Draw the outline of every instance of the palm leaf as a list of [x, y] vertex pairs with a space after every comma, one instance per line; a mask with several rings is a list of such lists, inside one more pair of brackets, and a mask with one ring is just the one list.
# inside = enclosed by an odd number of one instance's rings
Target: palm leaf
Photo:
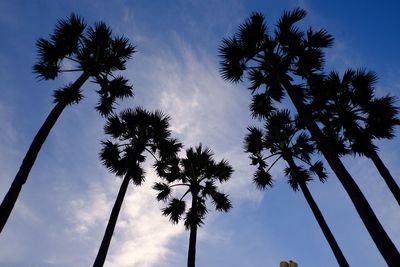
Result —
[[158, 182], [154, 184], [152, 188], [160, 192], [157, 195], [157, 200], [160, 201], [166, 201], [170, 195], [171, 191], [171, 189], [169, 185], [165, 183], [160, 183]]
[[271, 175], [262, 168], [260, 168], [254, 173], [253, 180], [253, 181], [258, 189], [263, 190], [267, 188], [268, 187], [272, 187], [273, 185], [273, 180]]
[[173, 198], [169, 203], [167, 207], [162, 210], [163, 214], [164, 215], [169, 217], [171, 222], [175, 224], [178, 223], [182, 216], [185, 210], [185, 202], [176, 198]]

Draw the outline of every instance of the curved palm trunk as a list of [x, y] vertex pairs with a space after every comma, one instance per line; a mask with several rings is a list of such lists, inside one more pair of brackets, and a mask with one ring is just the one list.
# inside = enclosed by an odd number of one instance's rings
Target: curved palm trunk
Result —
[[375, 150], [372, 149], [368, 154], [368, 156], [373, 162], [382, 177], [392, 193], [396, 200], [399, 205], [400, 205], [400, 189], [393, 177]]
[[[306, 184], [303, 180], [298, 180], [298, 183], [303, 194], [307, 202], [311, 209], [313, 214], [319, 225], [325, 237], [328, 242], [331, 249], [340, 267], [350, 267], [340, 248], [336, 241], [319, 208], [313, 197]], [[297, 171], [297, 167], [291, 156], [284, 160], [286, 160], [292, 170], [296, 173]], [[296, 177], [300, 177], [300, 175], [296, 174]]]
[[110, 244], [111, 240], [115, 227], [119, 214], [129, 183], [130, 179], [127, 174], [124, 178], [119, 190], [116, 200], [113, 207], [102, 241], [97, 255], [94, 263], [92, 267], [102, 267], [104, 264]]
[[[187, 267], [195, 267], [196, 247], [197, 231], [197, 227], [198, 227], [196, 222], [195, 222], [190, 225], [190, 232], [189, 243], [188, 256]], [[195, 196], [193, 196], [192, 199], [192, 206], [191, 208], [193, 213], [196, 214], [197, 214], [197, 210], [196, 212], [197, 206], [197, 200]]]
[[[19, 170], [16, 175], [14, 179], [10, 188], [6, 194], [0, 206], [0, 234], [3, 229], [7, 221], [16, 202], [23, 185], [24, 185], [27, 180], [29, 174], [40, 150], [50, 132], [52, 128], [55, 124], [57, 120], [66, 106], [66, 103], [57, 103], [54, 107], [50, 113], [34, 138], [24, 158]], [[70, 90], [78, 90], [85, 82], [89, 77], [87, 74], [83, 74], [71, 85]]]
[[338, 155], [334, 151], [313, 119], [310, 113], [306, 108], [301, 97], [290, 85], [286, 87], [287, 92], [297, 111], [301, 119], [305, 124], [311, 135], [318, 145], [318, 148], [324, 156], [331, 168], [333, 170], [349, 196], [358, 213], [366, 228], [378, 249], [385, 260], [389, 267], [397, 267], [400, 261], [400, 255], [397, 249], [388, 235], [385, 231], [362, 192], [340, 160]]

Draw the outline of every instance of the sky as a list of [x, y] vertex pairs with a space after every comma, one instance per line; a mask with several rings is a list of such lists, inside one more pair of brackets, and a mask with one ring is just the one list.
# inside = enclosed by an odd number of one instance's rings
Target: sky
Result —
[[[279, 266], [280, 260], [294, 260], [304, 267], [337, 266], [335, 259], [301, 193], [292, 191], [283, 175], [284, 164], [279, 164], [272, 170], [275, 186], [265, 191], [258, 191], [252, 182], [253, 168], [242, 148], [247, 126], [257, 124], [249, 114], [250, 95], [245, 84], [231, 84], [220, 79], [218, 49], [222, 38], [233, 35], [240, 24], [253, 12], [262, 12], [266, 17], [267, 24], [272, 28], [284, 10], [302, 7], [309, 13], [301, 26], [327, 29], [335, 38], [335, 45], [326, 51], [326, 69], [342, 72], [349, 68], [362, 68], [375, 71], [379, 78], [376, 88], [377, 97], [390, 94], [400, 97], [399, 34], [400, 19], [397, 13], [400, 4], [396, 1], [344, 1], [289, 0], [283, 1], [235, 0], [105, 1], [101, 0], [45, 1], [0, 0], [0, 175], [0, 200], [5, 195], [36, 132], [53, 106], [52, 92], [73, 80], [73, 74], [62, 75], [55, 81], [39, 81], [31, 71], [37, 57], [35, 43], [39, 37], [48, 37], [58, 19], [65, 18], [73, 12], [83, 17], [89, 26], [98, 21], [105, 21], [117, 35], [125, 35], [136, 46], [137, 52], [128, 63], [124, 74], [133, 85], [135, 97], [120, 103], [117, 110], [139, 106], [151, 110], [160, 109], [170, 116], [172, 133], [188, 148], [201, 143], [213, 150], [217, 160], [224, 158], [230, 162], [235, 171], [231, 179], [222, 189], [230, 195], [234, 208], [228, 213], [210, 212], [198, 232], [197, 253], [197, 266], [230, 266], [234, 267]], [[93, 110], [97, 101], [94, 83], [86, 83], [83, 89], [85, 97], [81, 103], [67, 108], [53, 129], [40, 153], [7, 224], [0, 236], [0, 267], [45, 267], [90, 266], [94, 261], [121, 179], [108, 172], [98, 159], [105, 120]], [[185, 266], [189, 235], [182, 224], [173, 225], [161, 213], [162, 203], [157, 203], [152, 185], [158, 179], [149, 167], [145, 184], [140, 187], [129, 186], [110, 247], [105, 267], [166, 267]], [[311, 182], [309, 187], [351, 266], [386, 266], [338, 180], [328, 168], [329, 175], [327, 183]], [[345, 157], [344, 161], [394, 243], [400, 250], [400, 209], [369, 160], [360, 158]], [[399, 141], [397, 136], [394, 140], [378, 142], [379, 153], [400, 184]]]

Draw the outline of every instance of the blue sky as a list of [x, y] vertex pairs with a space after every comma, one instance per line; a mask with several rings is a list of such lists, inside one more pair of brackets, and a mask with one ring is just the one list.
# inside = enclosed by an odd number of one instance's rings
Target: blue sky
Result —
[[[52, 107], [52, 91], [73, 79], [73, 75], [63, 75], [56, 81], [37, 81], [31, 71], [36, 59], [35, 41], [51, 33], [57, 20], [74, 12], [82, 16], [89, 25], [102, 19], [118, 34], [126, 35], [137, 48], [138, 52], [129, 63], [125, 74], [134, 86], [135, 97], [120, 104], [119, 108], [142, 106], [149, 109], [160, 109], [170, 115], [173, 132], [187, 147], [203, 143], [214, 151], [217, 159], [226, 158], [236, 171], [224, 189], [232, 198], [234, 209], [226, 214], [211, 212], [199, 232], [197, 259], [198, 266], [277, 266], [281, 260], [293, 259], [303, 267], [338, 266], [301, 193], [291, 191], [282, 174], [283, 164], [276, 167], [273, 172], [276, 182], [273, 188], [264, 192], [257, 191], [251, 181], [254, 169], [241, 148], [246, 127], [255, 123], [249, 115], [250, 96], [244, 85], [229, 84], [219, 77], [217, 50], [222, 38], [233, 34], [240, 23], [254, 11], [264, 12], [269, 26], [274, 25], [282, 12], [300, 6], [310, 13], [301, 25], [327, 29], [335, 38], [335, 45], [327, 51], [327, 68], [342, 71], [350, 67], [372, 69], [378, 74], [377, 95], [393, 94], [400, 97], [399, 34], [400, 19], [397, 13], [400, 4], [396, 2], [357, 1], [241, 1], [237, 0], [115, 1], [0, 1], [0, 124], [0, 199], [5, 194], [35, 133]], [[78, 105], [67, 108], [51, 133], [39, 156], [6, 227], [0, 237], [0, 265], [9, 267], [88, 266], [93, 262], [121, 180], [108, 173], [97, 158], [103, 134], [104, 120], [93, 109], [96, 102], [93, 83], [84, 86], [85, 99]], [[172, 225], [161, 213], [151, 186], [156, 177], [149, 169], [146, 184], [139, 188], [131, 186], [127, 193], [107, 258], [106, 267], [162, 267], [185, 266], [186, 260], [188, 233], [182, 225]], [[311, 182], [310, 188], [351, 266], [386, 266], [335, 176], [330, 172], [328, 183]], [[400, 249], [400, 212], [393, 198], [367, 160], [358, 158], [345, 158], [345, 162], [395, 244]], [[380, 153], [395, 177], [400, 177], [398, 138], [388, 142], [379, 142]]]

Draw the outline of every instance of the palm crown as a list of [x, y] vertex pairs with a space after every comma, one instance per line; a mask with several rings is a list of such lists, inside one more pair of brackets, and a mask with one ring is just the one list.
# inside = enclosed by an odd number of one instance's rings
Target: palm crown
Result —
[[338, 73], [332, 72], [321, 80], [320, 88], [324, 88], [324, 90], [319, 90], [315, 87], [310, 87], [310, 105], [314, 112], [314, 116], [323, 124], [325, 132], [334, 132], [339, 136], [343, 136], [342, 140], [350, 151], [354, 153], [369, 156], [372, 150], [377, 150], [372, 139], [379, 139], [383, 138], [390, 139], [394, 137], [394, 127], [400, 124], [398, 117], [397, 119], [398, 108], [394, 106], [395, 98], [389, 95], [379, 98], [375, 97], [375, 90], [374, 85], [377, 79], [374, 73], [361, 70], [356, 71], [349, 69], [344, 73], [341, 79]]
[[[249, 132], [245, 139], [245, 151], [250, 154], [251, 164], [257, 166], [257, 170], [254, 175], [254, 182], [258, 188], [263, 189], [273, 186], [273, 179], [269, 172], [274, 165], [282, 158], [287, 161], [291, 159], [302, 162], [308, 169], [297, 165], [297, 170], [293, 170], [289, 167], [285, 168], [285, 173], [289, 179], [289, 183], [294, 190], [298, 190], [298, 185], [299, 179], [305, 182], [311, 180], [311, 174], [317, 175], [321, 181], [325, 181], [326, 175], [323, 165], [321, 161], [311, 162], [311, 157], [315, 150], [315, 146], [311, 141], [307, 134], [298, 129], [294, 120], [291, 118], [288, 110], [281, 110], [273, 113], [267, 118], [263, 129], [252, 127], [248, 128]], [[267, 161], [273, 159], [272, 163], [268, 165]], [[266, 149], [270, 154], [266, 156]]]
[[305, 17], [306, 13], [303, 9], [296, 9], [290, 12], [285, 12], [279, 21], [273, 35], [268, 31], [264, 21], [264, 16], [260, 13], [255, 13], [239, 27], [238, 33], [232, 38], [224, 39], [219, 50], [222, 58], [221, 65], [221, 74], [224, 79], [235, 82], [242, 81], [244, 77], [248, 78], [251, 84], [250, 88], [254, 97], [250, 108], [255, 116], [266, 117], [274, 108], [273, 102], [280, 102], [285, 94], [284, 89], [288, 87], [295, 89], [298, 94], [304, 94], [305, 88], [301, 85], [296, 86], [291, 84], [295, 76], [305, 79], [309, 79], [314, 75], [318, 74], [323, 70], [324, 56], [322, 49], [331, 46], [334, 39], [324, 30], [315, 31], [311, 28], [305, 32], [298, 29], [294, 24]]
[[[112, 37], [112, 30], [103, 22], [96, 23], [94, 27], [87, 28], [82, 19], [73, 14], [69, 18], [59, 21], [49, 39], [40, 38], [37, 42], [38, 54], [38, 63], [34, 65], [33, 70], [40, 78], [47, 80], [56, 78], [61, 72], [72, 71], [81, 72], [80, 76], [73, 82], [54, 92], [54, 106], [32, 141], [12, 184], [0, 206], [0, 232], [1, 232], [11, 213], [23, 186], [26, 181], [44, 142], [63, 111], [67, 106], [78, 102], [82, 99], [81, 88], [91, 76], [96, 84], [100, 84], [100, 89], [96, 92], [101, 96], [96, 108], [102, 116], [107, 116], [112, 113], [115, 101], [125, 97], [132, 96], [132, 88], [122, 76], [114, 76], [113, 71], [125, 70], [125, 62], [134, 54], [134, 49], [129, 43], [128, 39], [123, 37]], [[66, 61], [75, 65], [76, 69], [61, 69], [65, 66], [70, 65]]]
[[[115, 76], [113, 73], [117, 71], [125, 70], [126, 61], [132, 56], [135, 51], [134, 48], [126, 37], [114, 37], [110, 28], [103, 22], [95, 23], [94, 27], [87, 27], [81, 18], [73, 14], [65, 20], [59, 20], [53, 33], [48, 39], [40, 38], [37, 43], [39, 57], [38, 62], [33, 68], [38, 77], [47, 80], [57, 78], [60, 73], [73, 71], [82, 72], [81, 77], [87, 78], [92, 77], [95, 83], [99, 84], [100, 88], [97, 92], [101, 98], [95, 108], [103, 115], [107, 115], [111, 113], [113, 109], [113, 105], [116, 99], [132, 96], [132, 88], [122, 76]], [[79, 88], [73, 88], [71, 84], [54, 92], [55, 102], [62, 102], [66, 104], [70, 104], [81, 101], [82, 96]], [[76, 67], [73, 69], [62, 69], [67, 65], [65, 61], [70, 61]]]
[[[168, 202], [167, 207], [163, 209], [163, 214], [170, 217], [170, 221], [177, 224], [185, 212], [184, 224], [188, 230], [194, 225], [198, 226], [202, 224], [207, 212], [206, 203], [206, 199], [210, 198], [212, 203], [218, 211], [228, 211], [232, 206], [227, 194], [220, 192], [216, 185], [217, 181], [221, 183], [228, 181], [233, 171], [232, 168], [225, 159], [217, 163], [213, 159], [213, 153], [207, 148], [203, 148], [201, 144], [194, 148], [190, 148], [186, 150], [186, 158], [178, 159], [177, 163], [178, 169], [175, 168], [175, 173], [158, 171], [161, 178], [164, 178], [165, 182], [156, 182], [153, 188], [159, 192], [157, 196], [157, 200]], [[172, 197], [172, 188], [178, 186], [185, 187], [185, 191], [180, 198]], [[189, 193], [192, 197], [193, 202], [197, 205], [186, 210], [185, 198]]]
[[144, 179], [144, 171], [141, 165], [146, 159], [146, 152], [156, 159], [165, 161], [170, 158], [175, 158], [182, 145], [171, 137], [169, 126], [169, 117], [158, 111], [151, 113], [141, 108], [129, 109], [123, 111], [118, 115], [109, 116], [105, 129], [106, 134], [110, 135], [112, 140], [103, 141], [103, 148], [100, 154], [100, 157], [106, 167], [118, 176], [123, 176], [128, 175], [136, 185], [140, 185]]

